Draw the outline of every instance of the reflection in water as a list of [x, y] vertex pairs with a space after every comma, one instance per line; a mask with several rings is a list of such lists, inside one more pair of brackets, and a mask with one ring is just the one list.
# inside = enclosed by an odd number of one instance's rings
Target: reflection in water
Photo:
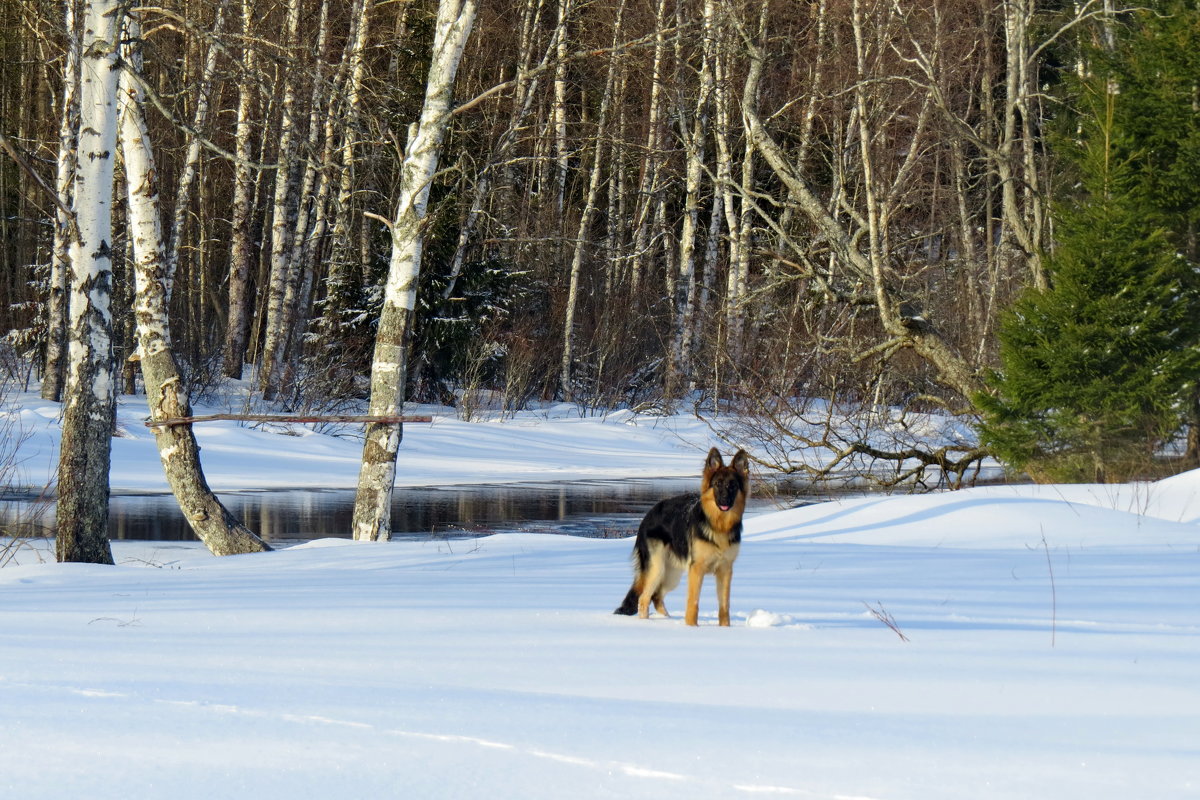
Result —
[[[599, 537], [632, 536], [642, 515], [654, 502], [669, 495], [696, 490], [698, 481], [672, 479], [557, 483], [397, 489], [393, 494], [392, 527], [395, 536], [468, 536], [499, 532], [528, 531]], [[268, 542], [299, 541], [328, 537], [349, 538], [354, 496], [353, 490], [295, 491], [221, 493], [220, 497], [234, 515]], [[195, 539], [172, 497], [168, 495], [114, 495], [110, 502], [110, 539], [174, 541]], [[53, 506], [34, 507], [27, 501], [13, 500], [0, 502], [0, 523], [28, 522], [35, 517], [42, 534], [53, 526]]]

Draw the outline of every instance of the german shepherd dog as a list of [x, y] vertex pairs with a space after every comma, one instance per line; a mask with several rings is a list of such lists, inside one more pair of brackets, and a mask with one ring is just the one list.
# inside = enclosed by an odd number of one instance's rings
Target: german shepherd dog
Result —
[[705, 575], [711, 573], [716, 575], [720, 626], [729, 626], [729, 602], [733, 563], [739, 554], [743, 515], [750, 488], [747, 453], [740, 449], [727, 467], [718, 450], [714, 448], [709, 451], [703, 470], [700, 493], [676, 496], [661, 501], [652, 507], [640, 524], [632, 555], [634, 581], [624, 600], [614, 613], [648, 618], [650, 602], [662, 616], [668, 616], [663, 597], [677, 586], [684, 570], [689, 574], [685, 623], [690, 626], [697, 626], [700, 589]]

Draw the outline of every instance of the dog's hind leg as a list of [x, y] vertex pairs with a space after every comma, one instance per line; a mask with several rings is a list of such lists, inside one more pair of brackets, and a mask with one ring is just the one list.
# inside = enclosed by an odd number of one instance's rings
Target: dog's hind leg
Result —
[[664, 597], [678, 586], [682, 572], [679, 562], [672, 556], [667, 554], [664, 560], [663, 576], [658, 590], [653, 597], [654, 606], [663, 617], [670, 617], [664, 602]]
[[666, 570], [666, 556], [661, 545], [651, 551], [646, 568], [640, 577], [642, 582], [638, 604], [638, 617], [646, 620], [649, 616], [649, 607], [652, 599], [657, 610], [666, 615], [665, 608], [662, 603], [662, 597], [664, 590], [663, 581]]
[[664, 603], [664, 592], [661, 590], [653, 596], [652, 599], [654, 606], [658, 613], [665, 617], [670, 617]]

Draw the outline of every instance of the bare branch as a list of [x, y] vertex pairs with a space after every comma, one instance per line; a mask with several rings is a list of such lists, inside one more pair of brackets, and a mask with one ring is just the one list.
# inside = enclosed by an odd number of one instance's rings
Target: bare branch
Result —
[[55, 204], [64, 214], [70, 226], [72, 239], [78, 239], [74, 211], [65, 205], [58, 193], [53, 189], [21, 154], [12, 143], [8, 136], [0, 131], [0, 146], [21, 169], [28, 174], [43, 191], [53, 200]]
[[453, 116], [468, 111], [494, 95], [512, 88], [523, 82], [555, 68], [561, 64], [627, 51], [635, 48], [654, 45], [657, 35], [680, 33], [687, 26], [669, 28], [661, 32], [653, 32], [642, 37], [609, 47], [580, 50], [567, 55], [564, 59], [546, 61], [531, 69], [519, 72], [513, 78], [495, 85], [458, 105], [450, 112]]

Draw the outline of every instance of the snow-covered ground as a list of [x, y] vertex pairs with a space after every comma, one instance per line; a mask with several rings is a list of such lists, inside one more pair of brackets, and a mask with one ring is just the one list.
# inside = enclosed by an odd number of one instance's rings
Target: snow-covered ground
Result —
[[[945, 495], [855, 498], [751, 518], [733, 586], [734, 627], [717, 628], [711, 582], [702, 597], [701, 628], [689, 629], [678, 617], [643, 621], [610, 614], [629, 585], [628, 542], [516, 533], [469, 540], [364, 544], [330, 539], [262, 555], [214, 558], [194, 544], [114, 542], [117, 567], [40, 563], [32, 550], [0, 577], [0, 798], [463, 798], [738, 797], [1119, 800], [1200, 797], [1200, 473], [1124, 487], [988, 487]], [[695, 474], [710, 442], [707, 426], [687, 418], [581, 418], [560, 409], [507, 422], [469, 425], [449, 418], [407, 429], [400, 475], [407, 484]], [[222, 488], [353, 485], [358, 445], [322, 435], [255, 432], [222, 423], [200, 428], [209, 481]], [[133, 437], [114, 441], [114, 489], [161, 489], [154, 452], [132, 406], [122, 412], [122, 425]], [[30, 480], [49, 474], [55, 408], [24, 398], [29, 440], [21, 450]], [[889, 616], [908, 642], [876, 617]], [[667, 604], [682, 612], [681, 590]]]
[[[463, 422], [451, 409], [418, 407], [408, 413], [433, 415], [433, 422], [405, 425], [396, 485], [416, 486], [535, 481], [684, 476], [697, 473], [696, 454], [711, 435], [707, 424], [693, 416], [640, 416], [624, 410], [601, 416], [582, 415], [577, 406], [562, 404], [481, 423]], [[313, 425], [264, 425], [250, 427], [238, 422], [218, 421], [194, 425], [207, 478], [214, 490], [321, 488], [354, 489], [362, 452], [361, 426], [339, 425], [332, 432], [316, 432]], [[123, 398], [118, 406], [117, 437], [113, 439], [111, 481], [114, 492], [169, 492], [151, 432], [144, 424], [147, 414], [144, 398]], [[14, 484], [37, 488], [52, 482], [60, 437], [58, 404], [41, 400], [31, 392], [10, 397], [16, 409], [16, 428], [25, 434]], [[200, 406], [195, 414], [229, 413], [230, 407]]]

